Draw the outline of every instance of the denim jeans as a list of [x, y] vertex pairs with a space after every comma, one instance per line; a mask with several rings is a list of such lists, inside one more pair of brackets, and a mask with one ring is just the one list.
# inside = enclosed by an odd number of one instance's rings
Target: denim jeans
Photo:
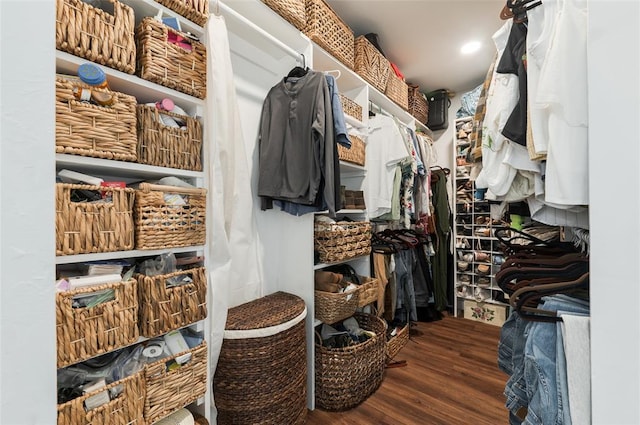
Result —
[[[528, 403], [527, 415], [523, 423], [525, 425], [556, 425], [565, 424], [565, 418], [570, 417], [564, 413], [569, 408], [566, 379], [566, 362], [558, 361], [558, 336], [559, 328], [555, 323], [537, 322], [532, 322], [528, 328], [528, 335], [524, 352], [524, 373]], [[589, 314], [589, 303], [563, 295], [555, 295], [543, 298], [542, 308], [546, 310], [583, 314]]]
[[[525, 377], [525, 364], [524, 359], [525, 345], [528, 338], [530, 324], [532, 323], [525, 320], [514, 310], [509, 319], [513, 323], [511, 351], [511, 373], [506, 385], [504, 393], [506, 400], [505, 406], [510, 412], [510, 417], [514, 418], [518, 417], [517, 412], [528, 406], [528, 402], [527, 389]], [[502, 349], [504, 357], [508, 352], [508, 348], [504, 343]], [[503, 367], [506, 369], [509, 365], [503, 360]], [[521, 422], [515, 422], [513, 418], [511, 421], [512, 425]], [[501, 356], [499, 347], [499, 363]]]

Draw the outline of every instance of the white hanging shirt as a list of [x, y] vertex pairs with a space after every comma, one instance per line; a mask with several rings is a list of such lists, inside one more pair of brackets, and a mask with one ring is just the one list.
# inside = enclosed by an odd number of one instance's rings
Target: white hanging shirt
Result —
[[526, 41], [527, 59], [527, 85], [529, 109], [529, 117], [535, 150], [536, 154], [546, 154], [548, 145], [548, 114], [547, 105], [536, 101], [541, 70], [547, 55], [548, 50], [555, 31], [555, 27], [558, 17], [558, 0], [545, 0], [544, 5], [532, 9], [527, 12], [528, 30]]
[[[501, 133], [502, 129], [518, 101], [519, 96], [518, 89], [518, 77], [513, 74], [500, 74], [494, 69], [490, 86], [487, 94], [485, 118], [483, 123], [482, 142], [482, 168], [476, 180], [476, 188], [487, 188], [498, 197], [506, 194], [516, 174], [516, 170], [504, 162], [507, 151], [503, 148], [508, 141]], [[497, 63], [499, 63], [508, 40], [513, 21], [509, 20], [492, 36], [498, 53]]]
[[405, 145], [404, 138], [394, 120], [390, 117], [378, 113], [375, 117], [369, 119], [369, 134], [366, 146], [367, 176], [367, 189], [365, 193], [367, 209], [370, 217], [377, 217], [391, 211], [391, 205], [393, 193], [393, 184], [396, 165], [402, 161], [410, 159], [410, 155]]
[[586, 0], [562, 0], [554, 35], [541, 71], [536, 99], [537, 104], [546, 105], [548, 110], [548, 132], [547, 168], [545, 180], [545, 201], [565, 205], [588, 205], [588, 117], [587, 94], [587, 20], [588, 12]]

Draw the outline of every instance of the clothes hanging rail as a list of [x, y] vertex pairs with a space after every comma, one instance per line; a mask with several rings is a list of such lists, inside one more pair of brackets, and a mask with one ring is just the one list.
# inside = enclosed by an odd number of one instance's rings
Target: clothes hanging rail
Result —
[[375, 113], [379, 113], [387, 116], [393, 118], [395, 122], [396, 122], [400, 125], [406, 128], [412, 128], [407, 125], [407, 124], [399, 120], [398, 118], [371, 101], [369, 101], [369, 111]]
[[299, 52], [285, 44], [263, 29], [259, 27], [227, 5], [218, 0], [216, 8], [226, 16], [239, 21], [244, 25], [251, 28], [254, 31], [287, 54], [295, 59], [297, 63], [302, 64], [303, 67], [306, 67], [306, 59], [303, 53]]

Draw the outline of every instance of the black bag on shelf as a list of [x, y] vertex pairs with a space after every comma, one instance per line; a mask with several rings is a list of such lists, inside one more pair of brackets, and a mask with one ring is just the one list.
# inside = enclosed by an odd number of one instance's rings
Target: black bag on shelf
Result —
[[448, 126], [448, 109], [451, 104], [447, 89], [438, 89], [427, 94], [427, 99], [429, 104], [428, 111], [429, 111], [428, 118], [427, 127], [432, 130], [437, 130], [446, 129]]

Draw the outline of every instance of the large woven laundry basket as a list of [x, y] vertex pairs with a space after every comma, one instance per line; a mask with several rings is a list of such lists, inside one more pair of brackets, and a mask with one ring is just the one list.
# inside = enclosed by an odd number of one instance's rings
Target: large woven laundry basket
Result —
[[295, 295], [282, 292], [281, 291], [229, 309], [220, 356], [214, 377], [214, 394], [218, 415], [218, 425], [233, 424], [290, 425], [303, 424], [306, 420], [306, 379], [307, 373], [305, 327], [306, 308], [303, 300]]
[[362, 329], [375, 332], [375, 336], [362, 343], [342, 348], [332, 348], [323, 346], [317, 340], [315, 346], [315, 397], [316, 405], [323, 409], [336, 411], [349, 409], [359, 404], [375, 392], [382, 382], [385, 368], [386, 324], [382, 319], [370, 314], [356, 313], [354, 316]]

